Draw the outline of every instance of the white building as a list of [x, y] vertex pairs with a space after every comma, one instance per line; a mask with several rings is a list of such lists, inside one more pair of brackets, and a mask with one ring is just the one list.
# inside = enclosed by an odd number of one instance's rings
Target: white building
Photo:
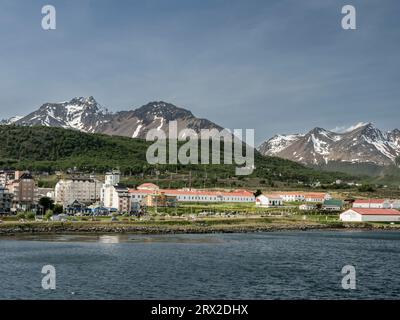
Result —
[[100, 199], [101, 191], [101, 182], [94, 178], [80, 178], [64, 179], [59, 180], [55, 187], [55, 202], [64, 206], [70, 205], [75, 201], [86, 204], [92, 204]]
[[305, 199], [303, 199], [307, 202], [322, 203], [326, 200], [327, 200], [331, 199], [331, 195], [327, 193], [322, 193], [316, 192], [318, 193], [306, 193], [305, 195]]
[[256, 197], [256, 206], [263, 207], [273, 207], [282, 206], [283, 204], [283, 200], [280, 196], [276, 195], [266, 194], [262, 194]]
[[178, 202], [219, 202], [250, 203], [254, 203], [255, 199], [254, 195], [252, 192], [245, 190], [223, 191], [211, 191], [207, 190], [187, 189], [161, 189], [150, 187], [150, 188], [132, 189], [128, 190], [131, 195], [132, 202], [139, 202], [144, 199], [147, 195], [152, 194], [163, 194], [167, 196], [174, 196]]
[[301, 192], [295, 191], [293, 192], [279, 192], [279, 196], [283, 199], [283, 201], [289, 202], [300, 201], [304, 201], [305, 199], [305, 194]]
[[224, 191], [211, 191], [205, 190], [187, 189], [189, 190], [181, 189], [164, 189], [160, 191], [169, 196], [176, 196], [178, 202], [220, 202], [247, 203], [254, 203], [255, 199], [254, 194], [246, 190]]
[[340, 214], [340, 221], [353, 222], [400, 222], [400, 211], [393, 209], [388, 209], [358, 208], [352, 208]]
[[389, 200], [381, 199], [356, 199], [353, 204], [353, 208], [381, 208], [379, 209], [386, 208], [391, 208], [391, 204]]
[[105, 208], [110, 209], [115, 209], [120, 212], [130, 212], [131, 206], [131, 196], [128, 188], [124, 186], [120, 185], [120, 173], [118, 170], [114, 170], [105, 174], [105, 181], [101, 189], [101, 195], [100, 199], [101, 203]]

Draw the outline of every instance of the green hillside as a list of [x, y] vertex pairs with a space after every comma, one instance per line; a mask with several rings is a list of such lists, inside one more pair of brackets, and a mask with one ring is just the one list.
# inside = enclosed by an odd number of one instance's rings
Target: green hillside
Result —
[[[206, 173], [208, 177], [229, 179], [234, 176], [235, 165], [149, 165], [146, 160], [146, 150], [151, 143], [143, 140], [124, 137], [82, 133], [78, 131], [59, 128], [39, 127], [7, 126], [2, 125], [0, 129], [1, 142], [0, 153], [0, 168], [25, 169], [37, 172], [53, 172], [57, 170], [66, 170], [74, 168], [86, 172], [103, 173], [107, 170], [118, 167], [126, 175], [144, 175], [151, 174], [156, 171], [160, 174], [171, 173], [186, 173], [190, 171], [198, 175]], [[311, 183], [317, 181], [328, 183], [338, 179], [356, 179], [347, 174], [326, 172], [308, 168], [294, 162], [274, 157], [265, 157], [256, 152], [256, 169], [248, 179], [252, 177], [271, 183], [275, 181], [281, 181], [289, 183]]]

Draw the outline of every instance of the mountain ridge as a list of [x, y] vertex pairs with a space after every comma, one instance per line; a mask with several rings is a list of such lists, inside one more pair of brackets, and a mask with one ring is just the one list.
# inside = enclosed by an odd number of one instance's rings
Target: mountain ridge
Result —
[[25, 116], [17, 116], [0, 122], [0, 124], [12, 124], [26, 126], [33, 126], [38, 125], [50, 127], [60, 127], [66, 129], [73, 129], [88, 133], [102, 133], [110, 135], [116, 135], [134, 138], [145, 138], [148, 131], [152, 129], [162, 130], [167, 133], [169, 121], [177, 121], [178, 126], [178, 130], [189, 128], [195, 130], [198, 134], [201, 129], [216, 129], [220, 130], [223, 128], [207, 119], [197, 118], [192, 112], [188, 110], [163, 101], [152, 101], [136, 109], [111, 112], [96, 101], [93, 96], [89, 97], [76, 97], [68, 101], [56, 103], [45, 103], [36, 110]]
[[370, 122], [356, 125], [343, 132], [336, 132], [317, 127], [304, 134], [277, 135], [263, 142], [258, 148], [261, 154], [280, 157], [307, 165], [321, 165], [330, 162], [371, 163], [384, 166], [394, 164], [396, 158], [400, 156], [400, 130], [396, 129], [386, 132], [384, 132], [377, 128]]

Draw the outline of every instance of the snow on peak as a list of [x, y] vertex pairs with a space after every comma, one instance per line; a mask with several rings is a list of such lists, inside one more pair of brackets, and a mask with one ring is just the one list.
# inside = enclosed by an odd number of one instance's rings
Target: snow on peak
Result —
[[346, 126], [338, 126], [333, 129], [331, 129], [332, 132], [339, 133], [347, 133], [353, 131], [362, 127], [368, 126], [369, 125], [373, 126], [372, 123], [368, 122], [359, 122], [355, 124], [348, 127]]

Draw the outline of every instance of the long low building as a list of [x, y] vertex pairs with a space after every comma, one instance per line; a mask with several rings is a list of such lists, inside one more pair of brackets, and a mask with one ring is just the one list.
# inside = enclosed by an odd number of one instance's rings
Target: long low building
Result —
[[139, 202], [143, 200], [147, 195], [154, 194], [163, 194], [167, 196], [174, 196], [178, 202], [222, 202], [251, 203], [255, 201], [254, 193], [246, 190], [224, 191], [214, 191], [191, 189], [147, 189], [139, 188], [137, 189], [130, 189], [129, 192], [131, 196], [133, 202]]
[[400, 222], [400, 211], [393, 209], [369, 208], [352, 208], [340, 214], [340, 220], [348, 222]]
[[383, 208], [390, 209], [388, 208], [395, 209], [400, 209], [400, 200], [384, 199], [358, 199], [353, 202], [353, 208]]

